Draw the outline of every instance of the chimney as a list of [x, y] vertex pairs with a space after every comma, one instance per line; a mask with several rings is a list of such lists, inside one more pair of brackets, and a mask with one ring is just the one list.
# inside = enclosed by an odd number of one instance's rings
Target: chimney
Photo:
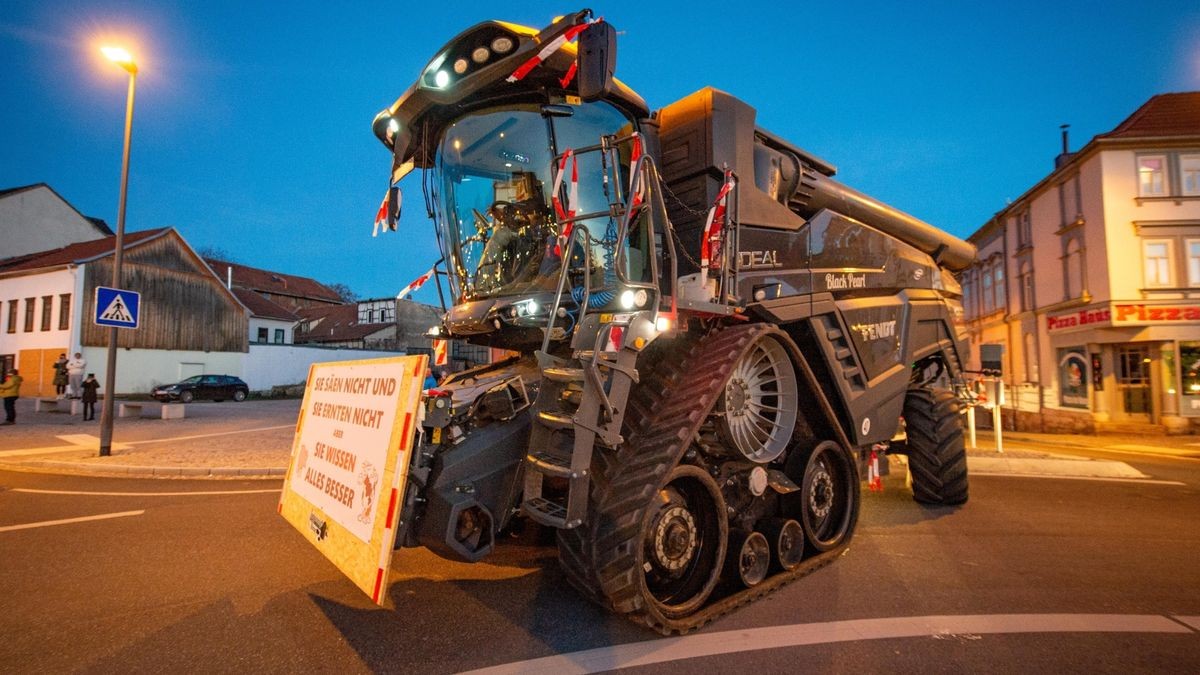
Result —
[[227, 289], [232, 289], [232, 267], [227, 265]]
[[1069, 124], [1060, 124], [1061, 136], [1061, 153], [1055, 157], [1055, 168], [1056, 170], [1066, 164], [1074, 156], [1069, 150]]

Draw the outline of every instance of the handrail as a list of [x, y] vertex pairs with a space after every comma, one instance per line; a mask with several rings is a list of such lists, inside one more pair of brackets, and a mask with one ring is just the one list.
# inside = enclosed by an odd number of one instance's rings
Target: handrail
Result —
[[560, 244], [562, 255], [562, 263], [556, 288], [554, 301], [549, 315], [541, 352], [548, 354], [550, 340], [570, 267], [571, 251], [576, 240], [582, 232], [583, 237], [584, 265], [584, 293], [579, 320], [586, 311], [590, 297], [591, 255], [590, 233], [585, 225], [577, 225], [571, 232], [564, 243]]

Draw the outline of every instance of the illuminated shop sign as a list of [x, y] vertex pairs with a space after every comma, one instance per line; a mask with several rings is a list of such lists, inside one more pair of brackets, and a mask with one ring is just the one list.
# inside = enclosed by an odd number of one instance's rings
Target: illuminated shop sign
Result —
[[1200, 305], [1121, 303], [1115, 303], [1110, 307], [1090, 308], [1047, 317], [1047, 328], [1049, 332], [1092, 326], [1140, 325], [1149, 324], [1171, 324], [1189, 322], [1200, 322]]

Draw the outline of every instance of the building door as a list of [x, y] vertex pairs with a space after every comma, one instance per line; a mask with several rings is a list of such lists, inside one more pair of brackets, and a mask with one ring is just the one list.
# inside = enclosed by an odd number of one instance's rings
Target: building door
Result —
[[1126, 344], [1116, 348], [1117, 364], [1116, 382], [1123, 413], [1126, 418], [1139, 421], [1149, 421], [1152, 413], [1151, 367], [1152, 363], [1150, 348], [1148, 344]]

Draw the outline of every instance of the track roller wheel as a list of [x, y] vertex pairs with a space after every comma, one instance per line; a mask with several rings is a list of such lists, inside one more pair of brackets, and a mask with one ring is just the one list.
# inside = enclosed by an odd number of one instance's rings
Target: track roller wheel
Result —
[[772, 568], [778, 571], [789, 571], [798, 567], [803, 558], [805, 537], [802, 525], [794, 519], [774, 518], [761, 521], [757, 524], [758, 531], [762, 532], [770, 545], [772, 556]]
[[823, 441], [816, 446], [809, 455], [799, 493], [801, 522], [805, 536], [812, 547], [817, 551], [823, 552], [835, 548], [851, 535], [857, 516], [860, 491], [856, 465], [848, 452], [832, 441]]
[[738, 530], [731, 533], [728, 549], [728, 557], [726, 565], [726, 577], [748, 588], [755, 586], [765, 579], [770, 568], [771, 557], [768, 539], [760, 532]]
[[664, 488], [659, 491], [656, 505], [647, 512], [642, 531], [643, 553], [642, 588], [651, 606], [665, 617], [674, 618], [691, 614], [705, 603], [719, 579], [726, 550], [728, 531], [725, 503], [719, 487], [709, 474], [693, 465], [679, 465], [672, 471]]

